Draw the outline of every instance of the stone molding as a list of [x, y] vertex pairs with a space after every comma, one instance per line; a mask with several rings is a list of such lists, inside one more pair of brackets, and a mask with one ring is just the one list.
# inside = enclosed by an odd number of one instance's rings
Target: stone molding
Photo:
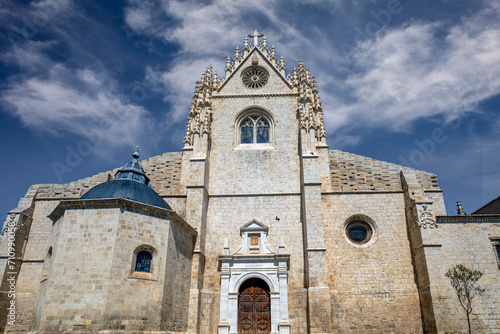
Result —
[[288, 315], [288, 275], [290, 254], [258, 254], [254, 255], [219, 255], [219, 268], [221, 279], [220, 320], [218, 326], [218, 334], [237, 334], [238, 289], [247, 280], [251, 278], [258, 278], [264, 280], [269, 287], [271, 299], [271, 334], [286, 334], [290, 333], [290, 327]]
[[61, 201], [48, 217], [52, 220], [54, 225], [66, 209], [86, 209], [109, 208], [117, 207], [158, 217], [163, 218], [168, 218], [177, 223], [193, 236], [197, 235], [197, 231], [193, 228], [173, 211], [166, 209], [126, 199], [122, 198], [111, 198], [109, 199], [88, 199], [66, 200]]
[[500, 215], [496, 214], [483, 214], [479, 215], [457, 215], [437, 216], [436, 221], [438, 224], [453, 223], [496, 223], [500, 222]]
[[255, 94], [245, 94], [241, 95], [237, 94], [225, 95], [216, 95], [212, 96], [212, 99], [236, 98], [248, 98], [263, 97], [261, 98], [270, 97], [296, 97], [300, 95], [297, 93], [277, 93], [261, 94], [257, 93]]

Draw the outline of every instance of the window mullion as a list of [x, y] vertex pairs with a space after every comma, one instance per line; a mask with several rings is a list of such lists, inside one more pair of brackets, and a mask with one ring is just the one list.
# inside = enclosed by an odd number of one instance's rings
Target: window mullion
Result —
[[253, 144], [256, 144], [257, 142], [257, 120], [259, 119], [255, 120], [252, 119], [253, 123], [254, 121], [253, 134]]

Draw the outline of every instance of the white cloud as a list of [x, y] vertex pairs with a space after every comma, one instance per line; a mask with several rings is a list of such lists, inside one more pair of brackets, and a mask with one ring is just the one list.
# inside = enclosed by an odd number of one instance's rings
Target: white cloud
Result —
[[189, 109], [193, 94], [196, 80], [199, 80], [209, 64], [222, 66], [220, 59], [205, 59], [189, 60], [185, 61], [181, 60], [171, 66], [167, 72], [159, 68], [154, 68], [148, 67], [146, 70], [146, 80], [153, 89], [161, 93], [165, 101], [171, 105], [170, 112], [168, 116], [169, 121], [180, 122], [184, 122]]
[[[490, 7], [446, 30], [445, 24], [431, 23], [416, 23], [397, 29], [388, 30], [372, 40], [360, 44], [354, 52], [354, 56], [360, 71], [349, 76], [346, 83], [351, 90], [352, 101], [346, 101], [336, 108], [329, 107], [331, 114], [342, 118], [345, 123], [339, 122], [329, 126], [329, 130], [333, 131], [345, 125], [351, 130], [357, 127], [388, 127], [395, 131], [404, 131], [419, 119], [431, 116], [442, 115], [449, 121], [467, 112], [475, 111], [478, 103], [500, 93], [500, 24], [488, 18], [494, 8]], [[445, 38], [438, 38], [438, 29], [447, 33]]]
[[150, 137], [153, 124], [148, 112], [144, 108], [131, 104], [124, 98], [113, 91], [113, 87], [107, 84], [109, 79], [100, 77], [100, 75], [89, 70], [80, 70], [75, 73], [59, 65], [55, 65], [51, 71], [49, 77], [44, 79], [35, 77], [14, 82], [0, 95], [0, 101], [14, 116], [19, 118], [22, 124], [38, 132], [45, 132], [57, 137], [62, 136], [67, 132], [90, 140], [97, 146], [95, 151], [104, 155], [123, 144], [131, 147], [143, 141], [146, 137], [154, 142], [155, 138]]
[[[268, 20], [273, 24], [264, 31], [268, 39], [269, 46], [277, 43], [278, 57], [282, 55], [281, 50], [286, 50], [289, 69], [293, 68], [301, 55], [307, 54], [313, 50], [315, 41], [309, 37], [313, 35], [324, 43], [326, 34], [320, 35], [310, 29], [306, 35], [295, 27], [294, 21], [282, 16], [282, 11], [291, 4], [287, 2], [261, 0], [249, 2], [222, 0], [216, 0], [208, 3], [196, 1], [144, 1], [131, 0], [125, 11], [125, 21], [132, 30], [138, 33], [177, 43], [180, 48], [179, 54], [175, 54], [168, 69], [160, 67], [147, 67], [145, 81], [164, 95], [164, 99], [172, 104], [168, 117], [169, 121], [184, 122], [190, 105], [195, 83], [201, 76], [208, 64], [212, 64], [215, 71], [224, 76], [225, 56], [232, 56], [236, 45], [241, 50], [244, 38], [256, 27], [262, 30], [261, 25], [255, 26], [244, 17], [250, 13], [264, 21]], [[325, 45], [314, 52], [315, 56], [331, 61], [333, 46]], [[336, 2], [328, 1], [313, 1], [312, 3], [335, 6]]]
[[[317, 78], [325, 112], [325, 123], [332, 141], [347, 146], [359, 144], [359, 129], [389, 128], [395, 131], [406, 131], [416, 120], [431, 116], [443, 115], [450, 120], [468, 111], [474, 111], [478, 103], [500, 92], [500, 26], [495, 19], [500, 11], [494, 1], [484, 10], [450, 27], [442, 22], [427, 23], [414, 22], [398, 28], [383, 28], [375, 38], [356, 45], [352, 51], [356, 64], [353, 74], [345, 76], [346, 60], [340, 55], [339, 40], [332, 40], [328, 28], [309, 20], [307, 27], [301, 27], [300, 20], [284, 15], [289, 2], [260, 0], [249, 2], [215, 0], [210, 2], [165, 0], [153, 1], [130, 0], [124, 11], [125, 21], [129, 28], [136, 33], [178, 43], [179, 52], [170, 54], [169, 66], [146, 67], [145, 83], [162, 94], [170, 104], [169, 121], [183, 122], [188, 111], [194, 86], [208, 64], [212, 63], [219, 74], [223, 74], [225, 55], [231, 55], [236, 45], [242, 46], [243, 38], [261, 21], [270, 45], [277, 44], [278, 54], [285, 50], [289, 72], [301, 56]], [[74, 75], [69, 83], [63, 78], [67, 73], [56, 75], [53, 64], [41, 55], [45, 45], [41, 42], [29, 42], [2, 57], [19, 63], [26, 70], [36, 73], [37, 67], [52, 71], [48, 78], [38, 75], [30, 81], [30, 89], [42, 94], [37, 84], [44, 83], [64, 90], [66, 98], [83, 87], [88, 91], [81, 99], [94, 97], [103, 104], [105, 100], [118, 99], [123, 107], [129, 106], [138, 108], [127, 103], [113, 86], [112, 80], [107, 79], [101, 82], [103, 75], [95, 77], [95, 71], [79, 72], [79, 77]], [[37, 9], [42, 12], [48, 8], [68, 7], [68, 2], [60, 0], [46, 0], [37, 3]], [[312, 1], [310, 6], [334, 8], [339, 2], [325, 1]], [[92, 87], [106, 87], [104, 95], [100, 96]], [[11, 91], [23, 88], [19, 85], [11, 87]], [[348, 140], [339, 138], [348, 135]], [[147, 114], [143, 108], [141, 115]]]
[[[257, 1], [251, 3], [222, 0], [218, 0], [208, 3], [193, 1], [162, 1], [160, 8], [178, 23], [174, 26], [163, 26], [157, 21], [158, 15], [147, 12], [160, 7], [141, 5], [134, 1], [128, 10], [135, 13], [128, 22], [132, 29], [147, 34], [150, 25], [149, 34], [180, 44], [181, 54], [171, 69], [159, 74], [169, 92], [179, 96], [190, 96], [195, 82], [204, 70], [204, 66], [217, 55], [221, 59], [216, 63], [223, 64], [221, 52], [226, 53], [248, 33], [248, 23], [243, 15], [251, 11], [274, 23], [267, 35], [273, 37], [269, 44], [279, 43], [278, 49], [286, 50], [288, 60], [305, 56], [316, 62], [306, 64], [317, 77], [326, 113], [325, 117], [328, 132], [343, 135], [358, 128], [373, 129], [384, 127], [396, 131], [407, 131], [417, 119], [441, 115], [446, 119], [451, 120], [466, 112], [474, 111], [478, 103], [500, 92], [500, 26], [496, 21], [492, 12], [500, 13], [498, 6], [493, 1], [482, 11], [450, 27], [442, 22], [426, 23], [416, 22], [397, 28], [381, 30], [375, 38], [356, 45], [352, 51], [356, 64], [355, 73], [343, 78], [341, 74], [346, 60], [342, 58], [335, 42], [330, 39], [327, 30], [315, 25], [301, 30], [290, 20], [282, 16], [281, 2]], [[175, 119], [187, 111], [189, 99], [185, 99], [183, 107], [174, 107]], [[349, 143], [359, 143], [352, 135]], [[443, 38], [438, 35], [443, 32], [448, 35]], [[223, 71], [222, 64], [214, 67]], [[295, 65], [289, 62], [289, 70]], [[324, 6], [325, 2], [316, 3]]]
[[[16, 68], [19, 72], [11, 74], [0, 91], [0, 102], [2, 109], [20, 120], [23, 125], [40, 134], [47, 134], [57, 137], [63, 137], [69, 134], [100, 143], [94, 147], [94, 152], [106, 156], [116, 148], [123, 145], [131, 147], [147, 141], [149, 146], [154, 146], [159, 138], [151, 115], [145, 108], [131, 103], [128, 96], [120, 91], [119, 84], [108, 69], [95, 56], [76, 34], [75, 25], [82, 27], [88, 24], [90, 36], [97, 31], [105, 35], [106, 30], [102, 24], [82, 14], [80, 9], [72, 2], [67, 0], [44, 0], [17, 7], [23, 9], [23, 20], [11, 14], [3, 24], [10, 31], [17, 34], [10, 46], [0, 57], [1, 61]], [[60, 58], [55, 57], [61, 50], [73, 55], [67, 63], [61, 62]], [[53, 37], [42, 41], [37, 38], [43, 33]]]

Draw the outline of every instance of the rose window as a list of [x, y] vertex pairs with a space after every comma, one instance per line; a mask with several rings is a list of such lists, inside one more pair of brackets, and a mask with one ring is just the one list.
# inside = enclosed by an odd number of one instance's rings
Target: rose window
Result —
[[263, 68], [259, 67], [252, 67], [250, 68], [245, 70], [242, 74], [242, 81], [244, 85], [248, 87], [253, 89], [257, 89], [262, 87], [267, 83], [269, 76], [268, 72]]

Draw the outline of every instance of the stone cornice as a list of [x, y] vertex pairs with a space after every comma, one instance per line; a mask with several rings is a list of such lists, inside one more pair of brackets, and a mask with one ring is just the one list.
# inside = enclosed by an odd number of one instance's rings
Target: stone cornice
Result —
[[355, 190], [351, 191], [335, 191], [321, 192], [321, 195], [357, 195], [364, 194], [362, 195], [370, 194], [368, 195], [383, 194], [404, 194], [404, 190], [400, 190], [384, 191], [376, 190], [368, 191], [370, 190], [362, 191]]
[[84, 199], [62, 200], [52, 212], [47, 217], [51, 219], [54, 224], [64, 212], [65, 210], [72, 209], [86, 209], [109, 208], [121, 208], [132, 211], [138, 211], [145, 214], [155, 216], [161, 218], [168, 218], [177, 223], [181, 227], [194, 236], [197, 235], [197, 231], [193, 228], [179, 216], [174, 211], [146, 204], [123, 198], [110, 198], [108, 199]]
[[[219, 263], [218, 267], [218, 271], [221, 271], [222, 267], [222, 263], [266, 263], [278, 261], [279, 262], [286, 262], [287, 271], [289, 268], [289, 264], [290, 254], [247, 254], [245, 255], [219, 255], [218, 257]], [[279, 267], [274, 268], [278, 271]]]
[[265, 97], [284, 97], [288, 96], [292, 97], [296, 97], [300, 94], [296, 93], [270, 93], [268, 94], [244, 94], [218, 95], [214, 95], [213, 94], [212, 99], [234, 98], [246, 98]]
[[440, 223], [500, 223], [500, 214], [479, 214], [477, 215], [457, 215], [437, 216], [435, 221], [439, 224]]

